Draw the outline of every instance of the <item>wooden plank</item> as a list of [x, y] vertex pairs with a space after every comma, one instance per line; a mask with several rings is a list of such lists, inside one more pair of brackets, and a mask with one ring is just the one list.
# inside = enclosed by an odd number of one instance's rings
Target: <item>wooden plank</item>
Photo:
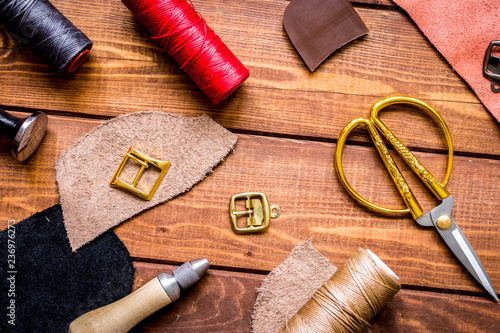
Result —
[[[206, 112], [227, 128], [248, 132], [264, 132], [296, 137], [309, 137], [334, 140], [344, 125], [354, 117], [366, 116], [371, 105], [382, 97], [397, 94], [408, 95], [423, 99], [433, 105], [442, 113], [455, 137], [455, 150], [469, 154], [500, 155], [500, 146], [496, 144], [500, 136], [499, 126], [465, 84], [435, 50], [408, 17], [400, 12], [370, 8], [358, 8], [359, 13], [370, 28], [370, 34], [338, 51], [314, 73], [309, 72], [286, 36], [282, 24], [282, 13], [288, 1], [251, 1], [226, 3], [222, 0], [194, 3], [209, 23], [251, 71], [251, 76], [233, 96], [219, 106], [213, 106], [192, 82], [150, 38], [145, 30], [120, 2], [96, 3], [97, 0], [88, 1], [77, 8], [70, 3], [56, 0], [55, 4], [96, 42], [89, 60], [71, 77], [60, 77], [47, 73], [47, 68], [26, 48], [14, 46], [5, 29], [1, 30], [0, 79], [4, 94], [0, 98], [0, 105], [29, 110], [39, 109], [61, 114], [76, 113], [106, 118], [133, 111], [159, 109], [192, 116]], [[410, 146], [437, 149], [428, 142], [404, 133], [402, 138]], [[406, 126], [413, 126], [412, 118], [402, 120]]]
[[[223, 266], [269, 270], [282, 260], [295, 244], [312, 237], [318, 249], [338, 265], [339, 255], [346, 255], [359, 246], [370, 248], [390, 264], [406, 284], [449, 289], [480, 290], [456, 261], [442, 242], [436, 232], [418, 227], [408, 216], [390, 217], [363, 209], [346, 194], [335, 177], [331, 160], [334, 146], [330, 144], [300, 142], [291, 140], [240, 136], [236, 151], [209, 177], [190, 192], [165, 205], [144, 213], [115, 230], [134, 256], [162, 261], [164, 253], [184, 255], [194, 250], [193, 257], [208, 252], [215, 264]], [[453, 182], [449, 187], [457, 202], [454, 216], [486, 267], [494, 284], [499, 285], [498, 267], [499, 239], [498, 218], [495, 206], [500, 193], [498, 183], [491, 183], [500, 166], [497, 160], [457, 159]], [[281, 206], [282, 216], [273, 222], [270, 229], [262, 235], [235, 236], [230, 229], [227, 214], [228, 199], [231, 195], [250, 190], [257, 190], [267, 193], [271, 202]], [[386, 187], [373, 182], [372, 175], [377, 176], [375, 163], [366, 166], [365, 161], [377, 158], [374, 153], [366, 148], [353, 148], [356, 153], [351, 175], [357, 175], [352, 183], [363, 187], [367, 195], [384, 204], [386, 195], [397, 197], [388, 180]], [[443, 162], [442, 156], [419, 155], [425, 165], [435, 165]], [[473, 162], [479, 174], [472, 175], [468, 172]], [[429, 207], [432, 201], [423, 199], [424, 207]], [[424, 191], [418, 188], [417, 197], [422, 197]]]
[[[258, 287], [267, 272], [283, 261], [295, 244], [312, 236], [314, 246], [338, 267], [359, 246], [373, 250], [401, 277], [404, 288], [373, 322], [372, 332], [496, 332], [500, 309], [491, 302], [450, 253], [434, 231], [419, 227], [407, 215], [389, 216], [362, 208], [347, 195], [333, 171], [333, 152], [340, 130], [354, 117], [367, 116], [369, 107], [382, 96], [402, 94], [424, 99], [442, 113], [452, 132], [457, 157], [448, 188], [456, 202], [453, 216], [475, 248], [498, 292], [500, 288], [500, 216], [499, 207], [500, 127], [407, 16], [389, 0], [352, 1], [371, 33], [336, 52], [311, 75], [287, 38], [282, 25], [282, 14], [289, 0], [193, 1], [198, 11], [251, 71], [251, 78], [222, 105], [213, 106], [186, 75], [161, 50], [121, 3], [92, 0], [77, 4], [61, 0], [52, 0], [55, 5], [96, 42], [90, 58], [72, 77], [56, 77], [27, 48], [17, 45], [0, 26], [0, 106], [23, 115], [39, 108], [51, 114], [49, 132], [37, 154], [24, 164], [11, 159], [7, 139], [0, 140], [0, 220], [20, 220], [59, 202], [53, 167], [55, 161], [68, 147], [104, 119], [141, 110], [159, 109], [192, 117], [205, 113], [240, 136], [235, 151], [205, 180], [189, 192], [127, 221], [114, 229], [136, 260], [135, 290], [162, 271], [171, 271], [179, 263], [206, 255], [213, 265], [207, 276], [178, 301], [139, 324], [132, 332], [250, 332], [250, 318]], [[363, 130], [355, 130], [344, 155], [349, 180], [364, 195], [382, 205], [402, 206], [372, 147], [364, 147], [369, 140]], [[414, 111], [394, 108], [383, 113], [383, 119], [408, 146], [412, 147], [431, 172], [441, 178], [445, 167], [445, 144], [438, 126]], [[236, 236], [230, 229], [227, 213], [229, 196], [248, 190], [261, 191], [282, 208], [282, 214], [263, 235]], [[414, 191], [426, 210], [437, 204], [420, 185]], [[411, 186], [418, 182], [414, 177], [409, 177]]]
[[[204, 277], [188, 291], [182, 293], [180, 299], [141, 322], [132, 332], [164, 332], [168, 330], [178, 332], [250, 332], [250, 317], [256, 297], [256, 289], [261, 283], [263, 276], [261, 275], [230, 272], [210, 269]], [[134, 284], [134, 290], [141, 286], [164, 271], [170, 273], [176, 266], [134, 262], [136, 270]]]
[[[206, 276], [176, 302], [154, 314], [136, 326], [133, 332], [163, 332], [171, 330], [177, 332], [251, 332], [251, 314], [257, 294], [257, 288], [261, 285], [264, 275], [224, 271], [210, 269]], [[500, 307], [492, 305], [491, 301], [482, 298], [449, 294], [415, 291], [403, 289], [388, 304], [371, 323], [373, 333], [383, 332], [496, 332], [500, 313]], [[135, 262], [136, 273], [134, 289], [139, 287], [163, 271], [171, 272], [175, 266]]]
[[[284, 259], [296, 243], [312, 237], [316, 247], [337, 266], [359, 246], [371, 249], [392, 267], [405, 284], [429, 288], [465, 290], [477, 292], [482, 291], [457, 262], [434, 231], [419, 227], [407, 215], [387, 216], [362, 208], [350, 198], [341, 186], [333, 170], [333, 143], [254, 136], [241, 134], [234, 152], [208, 177], [189, 192], [139, 215], [114, 229], [134, 257], [157, 262], [175, 261], [179, 262], [206, 255], [215, 266], [267, 272]], [[5, 176], [0, 179], [1, 203], [0, 220], [20, 220], [59, 202], [53, 168], [56, 158], [80, 137], [102, 121], [58, 116], [50, 116], [51, 130], [37, 153], [25, 164], [17, 162], [9, 156], [4, 141], [0, 142], [0, 171]], [[486, 158], [457, 157], [448, 189], [454, 196], [456, 202], [453, 216], [480, 257], [496, 288], [500, 291], [500, 213], [497, 208], [500, 197], [500, 184], [497, 180], [500, 161]], [[360, 193], [384, 205], [401, 206], [396, 191], [385, 173], [374, 149], [367, 147], [349, 146], [345, 152], [346, 173], [353, 186], [361, 188]], [[234, 234], [229, 226], [228, 203], [231, 195], [252, 190], [267, 193], [271, 202], [281, 207], [283, 215], [272, 221], [270, 229], [262, 234], [239, 236]], [[418, 153], [419, 159], [440, 179], [444, 171], [446, 158], [442, 154]], [[416, 187], [415, 193], [427, 210], [437, 203], [421, 187]], [[409, 177], [410, 184], [416, 183], [415, 178]]]

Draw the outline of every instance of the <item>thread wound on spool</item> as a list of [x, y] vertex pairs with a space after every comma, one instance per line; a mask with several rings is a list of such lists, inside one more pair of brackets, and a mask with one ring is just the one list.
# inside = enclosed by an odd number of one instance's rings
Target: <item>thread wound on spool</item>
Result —
[[48, 64], [51, 70], [60, 74], [73, 72], [84, 61], [93, 44], [91, 40], [82, 32], [77, 28], [47, 0], [0, 0], [0, 21], [6, 24], [8, 31], [17, 39], [24, 43], [47, 64]]
[[226, 98], [243, 83], [249, 75], [249, 71], [236, 57], [206, 23], [204, 19], [196, 12], [192, 5], [183, 0], [121, 0], [124, 4], [146, 28], [165, 51], [175, 60], [214, 104], [217, 104]]
[[397, 279], [385, 268], [378, 264], [367, 252], [360, 248], [348, 259], [347, 263], [340, 267], [335, 273], [291, 319], [287, 323], [279, 333], [306, 333], [313, 332], [317, 333], [338, 332], [361, 332], [368, 326], [370, 321], [402, 287]]

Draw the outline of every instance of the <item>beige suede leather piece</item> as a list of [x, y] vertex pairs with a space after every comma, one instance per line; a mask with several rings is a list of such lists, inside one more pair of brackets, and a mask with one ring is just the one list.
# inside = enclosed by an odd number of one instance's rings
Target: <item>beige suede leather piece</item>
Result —
[[[178, 195], [187, 191], [202, 179], [233, 150], [237, 140], [236, 136], [205, 115], [195, 118], [190, 118], [162, 112], [139, 112], [118, 117], [110, 120], [95, 128], [72, 146], [57, 160], [55, 168], [66, 231], [73, 251], [92, 240], [107, 230], [143, 211], [169, 200]], [[149, 202], [127, 191], [109, 186], [110, 181], [130, 146], [152, 158], [171, 161], [171, 165], [153, 198]], [[152, 186], [159, 172], [155, 167], [148, 167], [137, 186], [142, 190], [146, 191]], [[129, 160], [120, 177], [124, 181], [131, 182], [139, 168], [137, 163]]]
[[280, 331], [286, 323], [313, 295], [335, 272], [336, 268], [322, 255], [313, 247], [310, 240], [295, 246], [289, 256], [265, 278], [262, 285], [258, 290], [258, 294], [252, 316], [252, 333], [276, 333]]

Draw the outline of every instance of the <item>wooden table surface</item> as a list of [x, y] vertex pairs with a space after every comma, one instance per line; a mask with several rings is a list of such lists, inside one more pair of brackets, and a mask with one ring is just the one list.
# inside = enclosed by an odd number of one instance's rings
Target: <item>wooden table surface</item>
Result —
[[[422, 99], [436, 108], [444, 116], [454, 139], [455, 161], [448, 189], [455, 199], [454, 218], [472, 244], [497, 290], [500, 286], [500, 126], [405, 13], [389, 0], [361, 0], [352, 3], [371, 32], [334, 53], [314, 73], [310, 73], [287, 37], [281, 21], [287, 0], [193, 0], [196, 9], [250, 71], [250, 78], [225, 101], [215, 107], [195, 85], [159, 47], [120, 1], [89, 0], [85, 1], [53, 0], [54, 5], [95, 42], [89, 58], [71, 77], [57, 77], [30, 50], [15, 43], [4, 28], [0, 27], [0, 107], [23, 116], [40, 109], [49, 114], [49, 130], [37, 153], [23, 164], [10, 157], [10, 141], [0, 140], [0, 221], [20, 221], [59, 202], [54, 169], [55, 160], [80, 137], [110, 117], [145, 110], [159, 110], [192, 117], [205, 113], [239, 137], [235, 150], [204, 180], [187, 193], [124, 222], [114, 230], [130, 252], [136, 267], [134, 288], [188, 260], [206, 256], [213, 265], [204, 279], [180, 300], [140, 323], [133, 332], [250, 332], [250, 319], [258, 288], [268, 272], [281, 263], [297, 243], [312, 238], [314, 246], [336, 266], [341, 266], [357, 247], [370, 248], [401, 278], [403, 288], [373, 322], [373, 332], [499, 332], [500, 305], [493, 302], [456, 260], [434, 230], [419, 227], [408, 215], [386, 215], [363, 208], [347, 195], [334, 172], [333, 155], [337, 138], [343, 127], [354, 117], [368, 116], [370, 106], [384, 96], [406, 95]], [[363, 130], [355, 131], [344, 152], [347, 177], [360, 193], [381, 204], [401, 208], [403, 204]], [[443, 176], [446, 163], [446, 145], [438, 125], [413, 109], [395, 107], [383, 114], [383, 119], [438, 179]], [[237, 235], [231, 230], [228, 217], [228, 201], [233, 194], [248, 191], [263, 191], [283, 212], [264, 234]], [[415, 179], [408, 177], [426, 211], [437, 203]]]

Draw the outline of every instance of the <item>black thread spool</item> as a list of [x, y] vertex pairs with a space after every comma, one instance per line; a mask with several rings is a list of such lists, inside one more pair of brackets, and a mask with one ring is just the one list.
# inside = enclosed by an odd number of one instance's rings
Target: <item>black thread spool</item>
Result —
[[38, 112], [34, 113], [26, 118], [19, 118], [13, 116], [1, 109], [0, 110], [0, 133], [12, 141], [12, 153], [15, 158], [20, 161], [23, 161], [29, 158], [39, 146], [47, 130], [48, 119], [46, 113]]
[[93, 43], [86, 35], [77, 28], [47, 0], [0, 0], [0, 21], [6, 24], [7, 29], [13, 37], [25, 44], [46, 63], [49, 65], [51, 70], [60, 74], [72, 72], [82, 64], [87, 57]]

